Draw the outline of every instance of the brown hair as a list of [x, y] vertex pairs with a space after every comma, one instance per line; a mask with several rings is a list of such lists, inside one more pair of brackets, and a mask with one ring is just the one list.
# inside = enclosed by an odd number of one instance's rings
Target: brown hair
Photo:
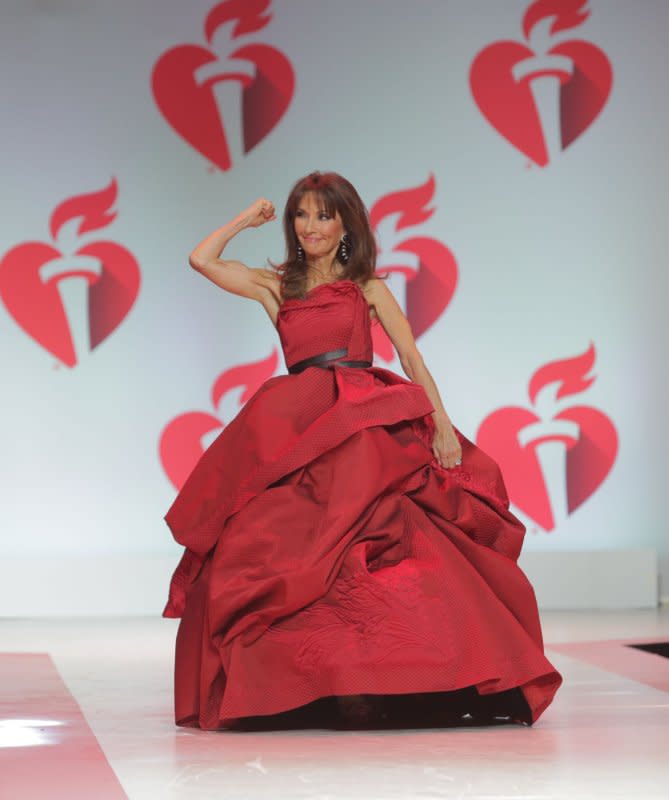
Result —
[[376, 246], [367, 211], [359, 195], [351, 183], [335, 172], [323, 173], [316, 171], [299, 180], [292, 189], [287, 200], [283, 217], [283, 225], [286, 244], [286, 260], [276, 267], [282, 279], [282, 294], [284, 298], [304, 296], [306, 286], [306, 262], [297, 258], [298, 239], [295, 232], [294, 221], [301, 200], [306, 193], [313, 192], [323, 205], [325, 211], [333, 217], [338, 213], [349, 241], [349, 260], [343, 266], [341, 278], [363, 282], [375, 276], [376, 258]]

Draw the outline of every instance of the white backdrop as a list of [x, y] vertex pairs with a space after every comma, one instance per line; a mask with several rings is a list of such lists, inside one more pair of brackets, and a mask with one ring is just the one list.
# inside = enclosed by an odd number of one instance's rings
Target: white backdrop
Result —
[[[214, 409], [211, 386], [224, 371], [279, 355], [276, 371], [284, 371], [277, 334], [260, 306], [222, 292], [189, 269], [186, 258], [195, 244], [262, 194], [281, 207], [294, 180], [315, 169], [339, 171], [353, 182], [369, 207], [394, 193], [426, 186], [419, 208], [430, 210], [398, 232], [396, 216], [389, 215], [377, 229], [384, 265], [426, 268], [412, 252], [391, 253], [392, 245], [417, 237], [433, 241], [435, 275], [446, 268], [446, 249], [458, 267], [454, 295], [417, 341], [455, 425], [472, 440], [489, 417], [509, 405], [535, 411], [545, 433], [564, 407], [591, 408], [601, 423], [591, 448], [565, 467], [563, 443], [531, 478], [546, 487], [555, 525], [547, 531], [536, 517], [547, 502], [517, 496], [514, 509], [527, 525], [526, 551], [654, 548], [659, 554], [665, 595], [669, 584], [669, 539], [665, 511], [669, 436], [666, 301], [669, 291], [664, 240], [667, 214], [669, 111], [665, 82], [669, 4], [660, 0], [538, 0], [437, 0], [316, 3], [305, 0], [231, 0], [220, 9], [240, 9], [248, 30], [231, 42], [229, 24], [205, 37], [204, 24], [216, 2], [63, 0], [34, 3], [2, 0], [0, 67], [3, 82], [2, 213], [0, 220], [0, 354], [2, 367], [0, 555], [29, 578], [31, 560], [47, 557], [66, 563], [124, 564], [134, 557], [176, 564], [179, 553], [162, 518], [176, 493], [159, 455], [161, 434], [177, 416], [197, 410], [227, 423], [239, 408], [240, 388], [228, 392]], [[498, 42], [523, 42], [541, 56], [530, 76], [557, 69], [532, 96], [503, 96], [504, 85], [523, 83], [506, 61], [520, 46], [498, 46], [479, 73], [471, 69], [480, 53]], [[531, 377], [545, 365], [582, 356], [593, 344], [594, 362], [564, 398], [555, 401], [555, 374], [533, 405], [527, 395]], [[241, 234], [228, 253], [255, 266], [284, 255], [280, 224]], [[212, 109], [225, 126], [233, 157], [225, 170], [192, 142], [215, 142]], [[206, 78], [242, 71], [247, 77], [247, 134], [260, 139], [246, 154], [241, 146], [242, 95], [239, 80], [215, 83], [208, 96]], [[555, 90], [563, 70], [563, 126], [586, 119], [583, 133], [562, 150]], [[562, 508], [567, 468], [573, 483], [591, 482], [590, 496], [568, 513]], [[539, 165], [506, 137], [541, 143], [541, 132], [549, 145], [548, 163]], [[569, 55], [540, 55], [548, 44], [579, 41]], [[522, 472], [509, 450], [499, 462], [521, 484]], [[211, 53], [188, 92], [187, 68]], [[170, 50], [186, 45], [163, 71], [156, 66]], [[55, 578], [44, 591], [45, 604], [62, 590]], [[162, 609], [162, 589], [149, 599], [150, 608]], [[576, 445], [588, 431], [579, 425], [571, 428]], [[175, 129], [174, 119], [189, 127], [191, 141]], [[243, 59], [228, 59], [238, 46], [248, 46]], [[77, 364], [66, 363], [70, 334]], [[401, 373], [398, 360], [376, 362]], [[90, 350], [88, 325], [101, 342]], [[402, 279], [392, 283], [404, 303]], [[541, 110], [533, 128], [534, 96]]]

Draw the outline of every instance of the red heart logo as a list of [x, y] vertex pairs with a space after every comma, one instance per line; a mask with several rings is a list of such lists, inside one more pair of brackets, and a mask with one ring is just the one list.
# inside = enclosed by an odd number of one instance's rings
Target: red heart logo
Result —
[[[209, 49], [196, 45], [179, 45], [165, 52], [156, 62], [152, 75], [152, 92], [159, 109], [172, 128], [197, 151], [224, 171], [231, 168], [232, 160], [224, 123], [214, 92], [216, 84], [225, 81], [238, 82], [242, 87], [241, 109], [244, 153], [248, 153], [270, 133], [286, 112], [294, 94], [295, 80], [291, 62], [278, 50], [266, 44], [248, 44], [230, 52], [230, 58], [248, 62], [253, 66], [253, 76], [245, 72], [207, 69], [203, 77], [198, 77], [204, 67], [219, 62], [216, 54]], [[272, 16], [264, 13], [272, 0], [228, 0], [212, 8], [205, 22], [205, 35], [210, 44], [215, 31], [222, 25], [234, 23], [232, 38], [258, 31], [267, 25]]]
[[[407, 238], [396, 235], [403, 229], [420, 224], [431, 217], [435, 209], [426, 207], [434, 197], [437, 184], [432, 174], [425, 184], [409, 189], [387, 194], [376, 201], [370, 210], [370, 222], [379, 242], [379, 254], [383, 257], [384, 265], [377, 270], [380, 275], [400, 273], [406, 277], [405, 311], [415, 337], [418, 338], [440, 318], [452, 300], [458, 280], [458, 267], [453, 253], [441, 242], [430, 237], [411, 236]], [[393, 345], [382, 327], [377, 324], [372, 327], [374, 353], [387, 362], [392, 362], [394, 355]], [[390, 231], [383, 223], [395, 216], [394, 225]], [[385, 241], [379, 230], [383, 225], [386, 238], [393, 241]], [[395, 254], [401, 254], [396, 265], [389, 263], [395, 258]]]
[[[206, 448], [203, 438], [217, 429], [223, 430], [225, 423], [218, 417], [206, 412], [191, 411], [177, 416], [166, 425], [161, 434], [159, 442], [159, 457], [166, 475], [177, 490], [181, 489]], [[243, 387], [239, 400], [240, 409], [260, 387], [267, 380], [274, 374], [278, 363], [278, 356], [276, 348], [268, 358], [257, 362], [233, 367], [220, 374], [214, 382], [212, 389], [212, 404], [215, 410], [229, 391]]]
[[547, 531], [552, 530], [554, 526], [553, 514], [540, 464], [534, 447], [522, 447], [519, 442], [519, 432], [533, 423], [540, 422], [540, 418], [531, 412], [520, 407], [505, 407], [493, 412], [483, 421], [476, 435], [476, 444], [500, 464], [509, 497], [513, 504]]
[[[470, 85], [473, 96], [480, 110], [493, 127], [514, 146], [539, 166], [545, 166], [549, 159], [546, 126], [553, 123], [542, 118], [535, 96], [536, 82], [552, 76], [555, 85], [541, 91], [555, 92], [559, 113], [559, 140], [562, 151], [572, 144], [593, 122], [601, 112], [610, 94], [613, 78], [612, 68], [606, 54], [593, 44], [579, 39], [557, 43], [540, 51], [523, 43], [508, 41], [494, 43], [485, 48], [475, 57], [470, 70]], [[550, 35], [582, 24], [590, 13], [581, 11], [587, 0], [538, 0], [527, 8], [523, 23], [526, 39], [530, 40], [537, 23], [551, 21]]]
[[616, 430], [609, 418], [597, 409], [584, 406], [574, 406], [556, 415], [557, 420], [566, 419], [575, 422], [580, 431], [580, 439], [567, 451], [567, 492], [568, 510], [570, 514], [581, 505], [592, 495], [605, 479], [612, 467], [616, 457], [618, 448], [618, 439]]
[[[12, 317], [27, 334], [64, 364], [71, 367], [77, 364], [77, 356], [70, 325], [59, 289], [61, 281], [74, 277], [84, 277], [88, 284], [87, 300], [88, 308], [89, 348], [93, 351], [121, 324], [133, 306], [139, 292], [140, 272], [134, 256], [124, 247], [112, 241], [96, 241], [81, 247], [68, 257], [53, 245], [37, 242], [26, 242], [9, 250], [0, 263], [0, 297]], [[78, 233], [82, 234], [109, 225], [117, 215], [108, 213], [117, 196], [117, 184], [114, 178], [107, 188], [99, 192], [72, 197], [60, 204], [52, 213], [50, 229], [55, 240], [63, 223], [74, 218], [81, 217]], [[84, 257], [84, 263], [97, 262], [97, 270], [77, 266], [77, 257]]]
[[181, 489], [190, 473], [206, 449], [203, 444], [203, 440], [206, 435], [218, 429], [222, 430], [225, 426], [219, 418], [207, 413], [193, 411], [179, 415], [169, 422], [162, 432], [159, 443], [159, 457], [165, 473], [170, 481], [177, 490]]
[[[618, 448], [618, 437], [614, 425], [606, 415], [597, 409], [585, 406], [572, 406], [555, 414], [547, 421], [534, 412], [520, 407], [504, 407], [492, 413], [483, 421], [476, 435], [476, 443], [499, 463], [511, 502], [546, 531], [555, 529], [555, 514], [538, 451], [543, 443], [560, 441], [565, 449], [566, 513], [571, 514], [592, 496], [608, 475], [615, 461]], [[592, 345], [586, 353], [575, 358], [553, 362], [539, 369], [530, 382], [530, 398], [533, 403], [539, 391], [552, 383], [559, 383], [556, 400], [583, 390], [592, 384], [595, 379], [583, 379], [594, 363], [595, 350]]]

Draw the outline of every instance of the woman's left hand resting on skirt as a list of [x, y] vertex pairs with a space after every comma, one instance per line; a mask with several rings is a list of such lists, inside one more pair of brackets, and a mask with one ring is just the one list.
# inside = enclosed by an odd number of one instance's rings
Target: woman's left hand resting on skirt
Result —
[[443, 422], [437, 429], [434, 435], [432, 445], [432, 449], [435, 456], [440, 465], [445, 468], [452, 468], [461, 464], [462, 454], [462, 449], [454, 429], [450, 422]]

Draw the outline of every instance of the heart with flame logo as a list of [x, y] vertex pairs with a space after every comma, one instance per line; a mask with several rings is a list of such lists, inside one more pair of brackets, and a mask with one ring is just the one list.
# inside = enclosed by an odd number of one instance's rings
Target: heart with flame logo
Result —
[[[511, 502], [546, 531], [555, 529], [555, 516], [537, 450], [545, 442], [561, 442], [565, 449], [567, 514], [571, 514], [595, 493], [608, 475], [615, 461], [618, 449], [618, 436], [612, 421], [600, 410], [584, 405], [575, 405], [561, 410], [548, 420], [523, 407], [504, 407], [493, 412], [482, 422], [476, 436], [476, 444], [499, 463]], [[530, 380], [528, 391], [530, 402], [535, 405], [539, 391], [552, 384], [557, 386], [556, 401], [579, 393], [590, 387], [596, 378], [586, 376], [594, 365], [595, 349], [593, 344], [580, 356], [546, 364], [537, 370]]]
[[[370, 222], [377, 239], [379, 255], [383, 258], [383, 266], [378, 268], [378, 274], [383, 276], [398, 272], [406, 278], [406, 314], [414, 335], [417, 339], [431, 327], [442, 315], [452, 300], [458, 280], [458, 266], [454, 256], [447, 246], [433, 238], [414, 234], [406, 235], [403, 230], [422, 224], [432, 216], [436, 209], [427, 207], [434, 197], [436, 184], [432, 174], [425, 183], [416, 187], [387, 194], [376, 201], [370, 208]], [[375, 354], [387, 362], [392, 362], [394, 355], [393, 345], [381, 325], [376, 324], [371, 328]]]
[[[225, 424], [219, 417], [207, 412], [191, 411], [179, 415], [169, 422], [162, 431], [159, 442], [159, 457], [166, 475], [176, 489], [180, 490], [205, 450], [204, 439], [215, 431], [224, 429]], [[263, 384], [274, 375], [278, 362], [278, 355], [275, 349], [269, 357], [261, 361], [233, 367], [221, 373], [214, 382], [211, 395], [212, 405], [216, 410], [227, 392], [242, 388], [239, 400], [240, 409]]]
[[544, 46], [529, 46], [551, 25], [547, 35], [552, 36], [581, 25], [591, 13], [583, 9], [588, 0], [537, 0], [526, 9], [522, 25], [526, 42], [502, 41], [491, 44], [478, 53], [470, 68], [470, 85], [473, 96], [480, 110], [493, 127], [514, 146], [540, 167], [550, 162], [544, 126], [533, 92], [533, 83], [551, 76], [554, 80], [559, 116], [561, 150], [565, 150], [587, 130], [603, 109], [611, 91], [613, 76], [611, 65], [605, 53], [593, 44], [582, 40], [564, 40], [563, 36], [553, 44], [549, 39]]
[[[176, 46], [165, 52], [157, 61], [152, 72], [152, 92], [158, 107], [170, 126], [197, 151], [223, 171], [231, 169], [232, 160], [224, 123], [215, 96], [215, 84], [225, 81], [239, 83], [242, 88], [243, 147], [246, 154], [262, 141], [275, 127], [288, 109], [294, 93], [295, 81], [293, 69], [288, 59], [277, 48], [261, 43], [246, 43], [230, 53], [229, 58], [251, 63], [254, 75], [241, 71], [216, 70], [218, 58], [210, 48], [189, 44]], [[271, 15], [266, 12], [272, 0], [226, 0], [210, 10], [204, 25], [205, 38], [210, 46], [217, 28], [230, 24], [232, 40], [263, 30], [271, 20]]]
[[[134, 304], [139, 291], [140, 271], [134, 256], [124, 247], [112, 241], [96, 241], [82, 246], [68, 258], [54, 245], [41, 242], [25, 242], [9, 250], [0, 263], [0, 297], [12, 317], [27, 334], [64, 364], [72, 368], [78, 362], [70, 325], [59, 289], [60, 282], [72, 277], [83, 278], [88, 282], [88, 320], [90, 349], [94, 350], [121, 324]], [[73, 219], [82, 218], [77, 230], [78, 236], [108, 226], [117, 216], [109, 210], [117, 199], [117, 183], [113, 178], [110, 185], [101, 191], [70, 197], [54, 209], [50, 221], [50, 233], [55, 242], [63, 224]], [[81, 267], [76, 264], [78, 257], [86, 257], [85, 263], [97, 262], [99, 268]]]

